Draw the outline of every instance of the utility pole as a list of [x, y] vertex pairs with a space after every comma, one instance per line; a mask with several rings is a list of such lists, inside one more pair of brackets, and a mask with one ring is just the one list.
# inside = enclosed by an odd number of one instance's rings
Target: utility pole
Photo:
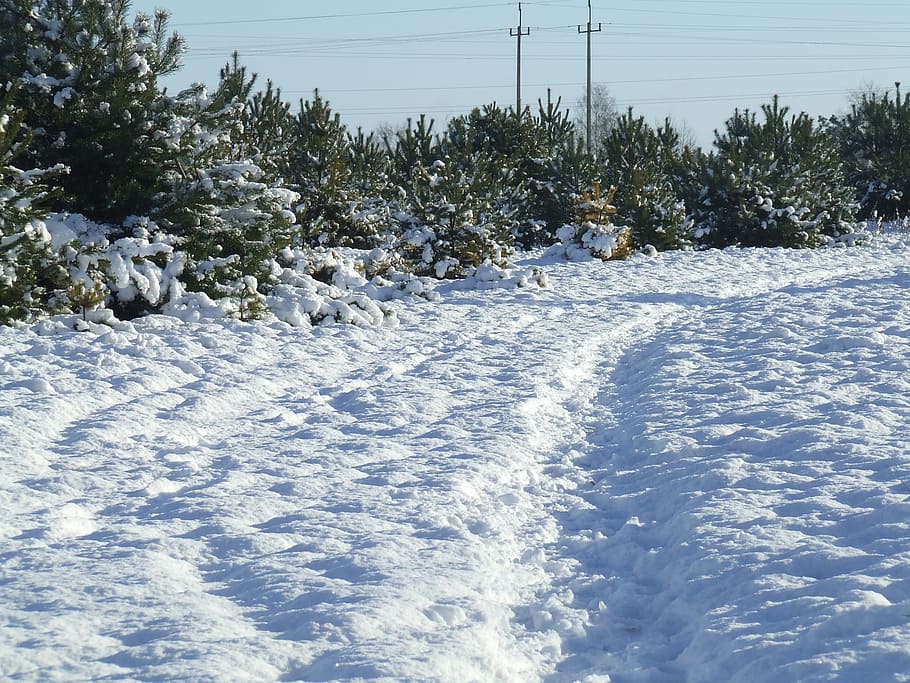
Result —
[[586, 152], [591, 155], [592, 141], [592, 69], [591, 46], [591, 33], [602, 31], [602, 24], [598, 22], [596, 30], [592, 26], [592, 13], [591, 0], [588, 0], [588, 19], [586, 29], [578, 24], [578, 34], [585, 33], [587, 36], [587, 66], [586, 117]]
[[522, 37], [530, 34], [530, 28], [523, 29], [522, 24], [522, 13], [521, 2], [518, 3], [519, 19], [517, 29], [510, 29], [510, 36], [517, 37], [517, 69], [516, 92], [516, 115], [519, 119], [521, 115], [521, 45]]

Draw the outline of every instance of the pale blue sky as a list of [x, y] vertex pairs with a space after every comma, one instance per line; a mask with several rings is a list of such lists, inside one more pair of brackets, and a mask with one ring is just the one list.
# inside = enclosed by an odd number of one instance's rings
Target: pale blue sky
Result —
[[[518, 24], [518, 2], [386, 0], [335, 0], [331, 3], [294, 0], [134, 0], [134, 10], [170, 9], [173, 28], [185, 36], [190, 46], [181, 72], [167, 82], [173, 90], [198, 80], [214, 86], [219, 70], [236, 48], [249, 69], [273, 80], [294, 103], [318, 87], [349, 126], [370, 129], [382, 123], [397, 125], [424, 112], [442, 122], [492, 100], [509, 107], [515, 101], [516, 41], [508, 32]], [[708, 144], [735, 108], [757, 108], [776, 92], [791, 109], [817, 115], [835, 114], [848, 108], [850, 94], [868, 84], [893, 90], [895, 81], [910, 83], [910, 3], [902, 0], [624, 0], [611, 3], [593, 0], [593, 20], [604, 25], [593, 37], [593, 81], [606, 85], [622, 108], [629, 106], [655, 123], [667, 115], [686, 126], [701, 144]], [[576, 27], [587, 22], [587, 0], [523, 0], [523, 23], [532, 33], [522, 39], [522, 100], [525, 105], [546, 97], [547, 86], [573, 108], [585, 88], [585, 38]]]

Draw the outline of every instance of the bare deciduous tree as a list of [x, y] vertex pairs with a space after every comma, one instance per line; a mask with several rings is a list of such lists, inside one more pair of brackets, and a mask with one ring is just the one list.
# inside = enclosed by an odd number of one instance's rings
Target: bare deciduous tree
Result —
[[[600, 83], [592, 84], [592, 109], [592, 150], [599, 149], [603, 141], [614, 126], [619, 115], [615, 98], [610, 93], [606, 85]], [[587, 104], [586, 97], [583, 93], [577, 100], [575, 109], [573, 113], [573, 122], [580, 138], [584, 139], [586, 134], [586, 110]]]

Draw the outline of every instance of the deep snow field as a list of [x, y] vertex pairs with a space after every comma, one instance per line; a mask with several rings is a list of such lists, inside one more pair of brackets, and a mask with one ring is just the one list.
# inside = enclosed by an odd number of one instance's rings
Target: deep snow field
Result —
[[910, 681], [910, 244], [892, 234], [869, 246], [808, 251], [734, 250], [641, 256], [625, 263], [566, 263], [537, 255], [551, 286], [484, 290], [440, 285], [441, 301], [393, 302], [398, 326], [366, 329], [343, 324], [301, 330], [278, 322], [183, 322], [163, 315], [77, 333], [60, 322], [0, 331], [0, 676], [9, 681], [586, 681], [590, 683]]

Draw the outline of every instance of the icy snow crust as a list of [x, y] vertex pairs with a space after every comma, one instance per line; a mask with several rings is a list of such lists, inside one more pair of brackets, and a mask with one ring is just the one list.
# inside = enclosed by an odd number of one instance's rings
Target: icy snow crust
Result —
[[757, 250], [678, 253], [620, 263], [546, 263], [551, 289], [451, 290], [434, 303], [396, 303], [399, 328], [319, 327], [307, 332], [278, 323], [184, 322], [161, 316], [80, 333], [48, 325], [0, 331], [0, 678], [13, 681], [162, 680], [614, 681], [906, 681], [910, 672], [910, 335], [910, 248], [893, 238], [869, 247], [807, 251]]

